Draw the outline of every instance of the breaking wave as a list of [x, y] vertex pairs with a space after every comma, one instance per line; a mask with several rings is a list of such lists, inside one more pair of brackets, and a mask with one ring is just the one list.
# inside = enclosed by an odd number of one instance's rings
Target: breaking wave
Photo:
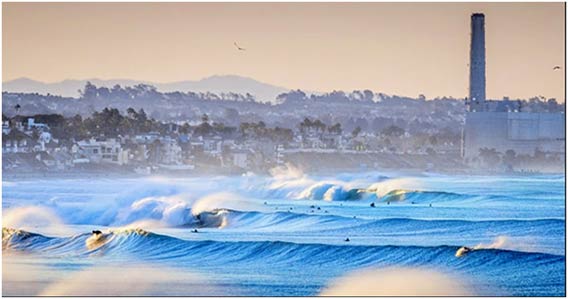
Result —
[[425, 264], [444, 265], [463, 270], [471, 271], [482, 268], [493, 269], [512, 266], [522, 268], [527, 267], [531, 264], [548, 265], [555, 268], [564, 266], [564, 256], [541, 253], [534, 253], [497, 249], [487, 249], [479, 248], [469, 254], [464, 258], [456, 258], [455, 253], [460, 246], [435, 246], [431, 247], [411, 246], [369, 246], [314, 244], [303, 244], [275, 241], [241, 241], [235, 242], [213, 241], [191, 241], [158, 234], [139, 229], [121, 229], [102, 232], [107, 241], [95, 248], [88, 248], [87, 241], [93, 234], [87, 233], [66, 237], [50, 237], [35, 233], [7, 228], [3, 228], [3, 250], [54, 256], [60, 255], [71, 256], [79, 256], [91, 254], [114, 255], [134, 255], [140, 260], [167, 259], [177, 262], [199, 262], [206, 265], [215, 264], [236, 265], [240, 263], [259, 261], [273, 265], [293, 263], [301, 259], [306, 265], [329, 263], [338, 266], [361, 267], [371, 265], [404, 265]]
[[[564, 295], [565, 246], [565, 211], [564, 181], [559, 179], [548, 189], [549, 181], [529, 178], [516, 179], [461, 176], [393, 179], [378, 173], [340, 174], [329, 176], [307, 175], [297, 169], [282, 169], [269, 177], [251, 174], [245, 176], [154, 179], [16, 181], [3, 187], [3, 253], [26, 272], [27, 258], [55, 266], [55, 271], [73, 271], [86, 265], [107, 266], [142, 263], [198, 273], [213, 273], [220, 282], [245, 287], [249, 295], [317, 295], [334, 279], [358, 269], [391, 267], [428, 268], [458, 274], [483, 292], [476, 295]], [[502, 287], [503, 291], [493, 292], [485, 290], [489, 282]], [[467, 246], [470, 250], [460, 257], [456, 257], [457, 250]], [[69, 231], [57, 230], [58, 225]]]

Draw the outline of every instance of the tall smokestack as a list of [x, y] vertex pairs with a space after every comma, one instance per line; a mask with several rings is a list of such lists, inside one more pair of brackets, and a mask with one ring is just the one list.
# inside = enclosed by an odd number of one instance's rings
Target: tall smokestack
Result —
[[484, 18], [484, 14], [480, 13], [476, 13], [471, 15], [471, 34], [470, 57], [470, 75], [469, 98], [472, 111], [483, 111], [484, 104], [486, 97], [486, 89], [485, 84], [486, 80], [485, 73], [485, 41]]

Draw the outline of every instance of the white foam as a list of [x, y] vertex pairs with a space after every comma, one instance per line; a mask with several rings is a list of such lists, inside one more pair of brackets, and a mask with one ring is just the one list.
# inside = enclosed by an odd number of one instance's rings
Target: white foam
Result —
[[388, 268], [384, 269], [368, 269], [358, 270], [333, 281], [320, 295], [325, 296], [472, 296], [473, 294], [469, 289], [457, 275], [444, 273], [432, 269], [414, 268]]

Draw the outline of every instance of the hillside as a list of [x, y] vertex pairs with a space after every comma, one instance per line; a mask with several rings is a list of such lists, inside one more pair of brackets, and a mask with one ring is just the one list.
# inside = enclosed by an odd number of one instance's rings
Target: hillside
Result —
[[288, 88], [273, 85], [255, 80], [251, 78], [233, 75], [217, 75], [194, 81], [189, 80], [183, 81], [164, 83], [126, 79], [118, 79], [102, 80], [97, 78], [78, 80], [66, 80], [58, 82], [47, 83], [27, 78], [21, 78], [9, 81], [3, 82], [2, 91], [21, 93], [33, 93], [59, 95], [65, 97], [78, 97], [80, 89], [84, 88], [86, 82], [90, 82], [96, 86], [109, 88], [117, 84], [124, 86], [132, 86], [141, 83], [155, 86], [159, 91], [166, 92], [180, 91], [185, 92], [189, 91], [198, 92], [227, 93], [231, 92], [235, 93], [244, 94], [248, 93], [254, 96], [258, 101], [267, 102], [273, 102], [278, 95], [288, 91]]

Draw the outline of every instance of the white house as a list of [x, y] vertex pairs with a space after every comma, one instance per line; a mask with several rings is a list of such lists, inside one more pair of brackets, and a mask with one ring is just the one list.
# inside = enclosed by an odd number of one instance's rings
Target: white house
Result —
[[92, 163], [98, 163], [102, 162], [123, 165], [128, 163], [128, 151], [121, 148], [121, 144], [114, 138], [104, 140], [91, 138], [92, 139], [80, 141], [72, 147], [72, 152], [83, 156], [88, 159]]
[[175, 139], [167, 138], [161, 139], [162, 149], [161, 155], [161, 159], [160, 159], [163, 164], [177, 165], [182, 164], [182, 149], [179, 145]]

